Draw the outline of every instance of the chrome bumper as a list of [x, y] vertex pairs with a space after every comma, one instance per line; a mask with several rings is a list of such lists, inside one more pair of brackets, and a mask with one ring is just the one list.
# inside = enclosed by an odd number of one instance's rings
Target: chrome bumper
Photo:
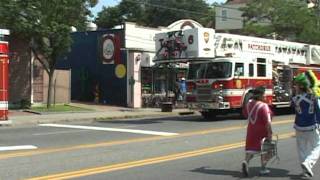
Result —
[[187, 103], [188, 108], [191, 109], [195, 110], [199, 110], [208, 109], [206, 110], [215, 109], [213, 110], [220, 109], [230, 109], [230, 103], [228, 102], [219, 102], [221, 103], [215, 102], [210, 103], [208, 102], [191, 102], [193, 103], [189, 102], [191, 103]]

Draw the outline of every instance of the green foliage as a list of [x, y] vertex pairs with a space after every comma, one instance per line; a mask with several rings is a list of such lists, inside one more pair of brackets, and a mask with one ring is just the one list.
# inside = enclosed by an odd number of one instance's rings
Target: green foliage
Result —
[[213, 7], [208, 7], [208, 10], [207, 15], [205, 15], [201, 17], [199, 17], [198, 22], [199, 22], [206, 27], [211, 28], [215, 28], [215, 8]]
[[31, 107], [31, 103], [29, 99], [21, 99], [20, 101], [10, 102], [9, 103], [9, 109], [29, 109]]
[[[299, 39], [303, 39], [304, 41], [305, 42], [311, 44], [316, 44], [320, 45], [320, 32], [319, 28], [315, 28], [316, 27], [312, 28], [304, 28], [302, 32], [299, 36]], [[310, 26], [310, 22], [308, 23], [306, 23], [305, 26]], [[313, 23], [312, 25], [314, 25]]]
[[122, 21], [123, 20], [128, 20], [132, 22], [135, 22], [139, 24], [144, 24], [145, 16], [147, 15], [145, 11], [147, 7], [143, 4], [141, 3], [144, 1], [140, 0], [122, 0], [119, 5], [119, 9]]
[[297, 0], [266, 0], [262, 1], [258, 0], [251, 0], [247, 5], [247, 7], [243, 8], [244, 12], [243, 16], [246, 18], [246, 24], [244, 30], [245, 33], [250, 34], [254, 34], [260, 36], [270, 36], [270, 34], [275, 33], [282, 39], [288, 39], [296, 41], [318, 44], [320, 44], [319, 38], [314, 36], [319, 35], [319, 27], [317, 24], [319, 17], [316, 16], [316, 10], [312, 9], [308, 9], [305, 1]]
[[86, 16], [91, 14], [88, 8], [94, 6], [97, 2], [97, 0], [79, 0], [75, 1], [69, 0], [56, 0], [52, 1], [46, 0], [5, 0], [1, 0], [0, 7], [0, 15], [1, 19], [0, 24], [2, 26], [8, 28], [15, 33], [27, 37], [33, 36], [34, 32], [45, 31], [51, 30], [50, 26], [46, 26], [52, 21], [60, 24], [78, 27], [81, 28], [86, 27], [83, 25], [87, 18]]
[[31, 107], [31, 110], [35, 112], [40, 112], [44, 113], [49, 112], [75, 112], [88, 111], [92, 111], [94, 110], [80, 107], [73, 106], [66, 104], [59, 104], [55, 105], [51, 108], [49, 110], [44, 106], [39, 106]]
[[121, 14], [118, 6], [114, 7], [107, 7], [109, 8], [103, 7], [103, 10], [96, 15], [99, 16], [95, 19], [95, 23], [100, 27], [108, 28], [112, 28], [113, 26], [121, 24], [121, 23], [123, 20], [121, 16]]
[[31, 107], [31, 103], [30, 100], [26, 99], [22, 99], [20, 102], [20, 108], [23, 109], [29, 109]]
[[[29, 42], [30, 47], [36, 58], [43, 66], [49, 76], [49, 88], [48, 97], [50, 97], [52, 76], [54, 72], [57, 59], [65, 54], [69, 49], [72, 43], [70, 34], [71, 26], [75, 26], [79, 29], [83, 29], [87, 18], [90, 14], [89, 7], [94, 6], [97, 2], [97, 0], [13, 0], [1, 0], [0, 7], [0, 26], [10, 29], [10, 30], [15, 38], [19, 37], [24, 39]], [[48, 108], [50, 105], [50, 98], [48, 98]]]
[[208, 25], [213, 28], [214, 20], [214, 8], [210, 7], [204, 0], [165, 0], [167, 1], [159, 0], [122, 0], [119, 5], [110, 8], [105, 8], [99, 13], [95, 21], [99, 27], [106, 28], [110, 28], [116, 25], [122, 24], [120, 22], [126, 21], [135, 22], [140, 25], [152, 27], [167, 26], [173, 22], [182, 19], [192, 19], [197, 21], [204, 25]]
[[262, 25], [250, 22], [248, 22], [244, 28], [244, 30], [243, 28], [244, 34], [250, 35], [254, 35], [260, 37], [265, 37], [272, 34], [275, 31], [273, 27], [271, 26]]

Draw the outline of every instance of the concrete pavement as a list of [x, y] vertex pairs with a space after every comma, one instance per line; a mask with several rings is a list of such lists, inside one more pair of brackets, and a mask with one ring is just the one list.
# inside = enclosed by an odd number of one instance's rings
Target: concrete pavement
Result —
[[27, 112], [20, 110], [9, 110], [9, 121], [0, 123], [1, 124], [6, 124], [14, 126], [25, 125], [32, 125], [42, 123], [50, 123], [72, 121], [87, 121], [98, 120], [119, 119], [133, 118], [154, 117], [177, 116], [184, 114], [189, 114], [193, 112], [188, 109], [183, 108], [175, 109], [171, 112], [161, 112], [161, 108], [130, 108], [114, 106], [104, 105], [89, 104], [79, 103], [72, 103], [69, 105], [73, 106], [80, 107], [88, 109], [92, 109], [92, 111], [64, 112], [44, 113], [42, 114]]

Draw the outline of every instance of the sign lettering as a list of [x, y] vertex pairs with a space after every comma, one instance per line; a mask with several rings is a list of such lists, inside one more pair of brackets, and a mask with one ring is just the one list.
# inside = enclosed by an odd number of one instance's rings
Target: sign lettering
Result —
[[267, 45], [262, 45], [252, 44], [248, 44], [248, 49], [256, 50], [265, 51], [271, 51], [271, 47]]

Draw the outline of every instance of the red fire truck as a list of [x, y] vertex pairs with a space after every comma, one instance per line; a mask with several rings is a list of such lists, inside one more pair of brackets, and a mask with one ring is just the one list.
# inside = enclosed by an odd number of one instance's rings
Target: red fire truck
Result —
[[202, 28], [198, 28], [164, 33], [160, 33], [155, 35], [156, 47], [156, 58], [153, 60], [157, 63], [189, 63], [189, 69], [187, 83], [187, 89], [186, 102], [189, 108], [200, 111], [205, 118], [211, 118], [218, 114], [224, 114], [231, 110], [240, 110], [251, 96], [248, 90], [260, 86], [266, 86], [266, 100], [269, 105], [276, 108], [281, 107], [288, 107], [290, 104], [290, 98], [292, 94], [291, 85], [292, 78], [298, 73], [311, 69], [320, 79], [320, 46], [284, 41], [245, 36], [223, 33], [215, 33], [214, 29]]
[[8, 120], [8, 73], [9, 55], [8, 57], [9, 51], [8, 42], [6, 38], [9, 34], [9, 30], [4, 29], [0, 29], [0, 76], [0, 123], [1, 125], [4, 121]]

